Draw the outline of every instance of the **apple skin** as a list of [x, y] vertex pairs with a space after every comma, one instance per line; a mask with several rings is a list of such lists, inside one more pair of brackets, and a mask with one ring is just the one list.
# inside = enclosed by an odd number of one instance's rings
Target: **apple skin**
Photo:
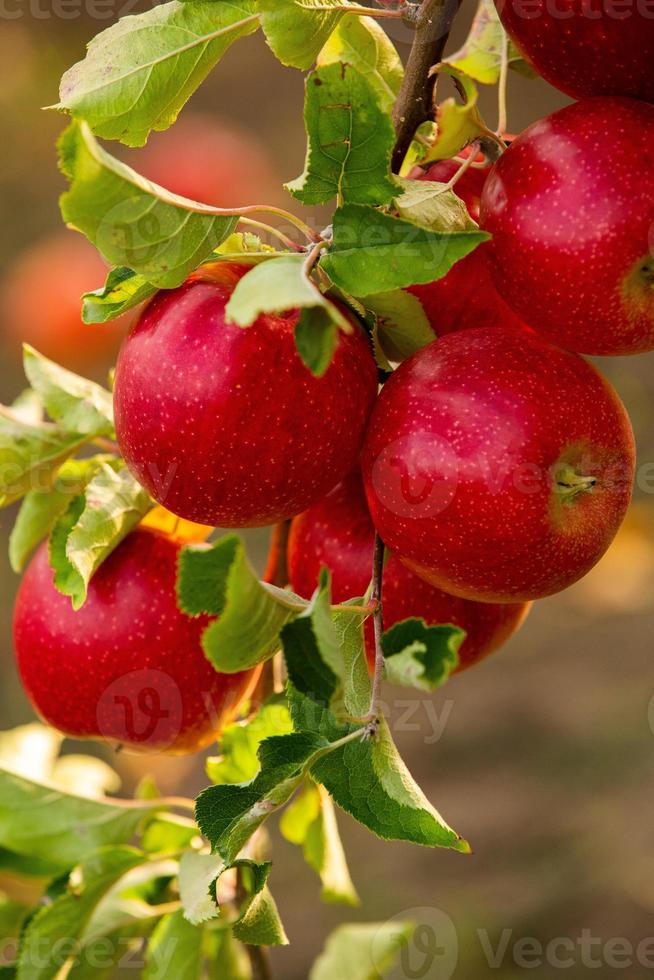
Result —
[[[487, 261], [488, 243], [483, 243], [467, 256], [455, 264], [446, 276], [429, 284], [419, 284], [409, 287], [407, 291], [418, 298], [436, 335], [441, 336], [463, 329], [480, 326], [502, 326], [526, 329], [525, 325], [502, 298], [495, 287]], [[468, 169], [456, 183], [455, 192], [463, 200], [472, 219], [478, 222], [483, 189], [490, 170], [490, 167], [482, 169]], [[452, 160], [435, 162], [428, 170], [413, 174], [414, 179], [447, 183], [459, 169], [460, 164]]]
[[654, 142], [654, 106], [633, 100], [600, 97], [570, 106], [530, 126], [503, 154], [487, 180], [482, 199], [481, 226], [494, 236], [486, 249], [497, 290], [517, 313], [529, 318], [529, 325], [560, 346], [582, 353], [603, 355], [630, 354], [654, 349], [654, 182], [652, 178], [652, 146]]
[[549, 83], [575, 99], [591, 96], [626, 96], [654, 102], [654, 20], [651, 15], [643, 17], [639, 4], [615, 7], [612, 12], [602, 3], [588, 5], [588, 0], [568, 0], [559, 7], [546, 0], [495, 0], [498, 12], [505, 28], [526, 59]]
[[209, 621], [206, 617], [189, 618], [176, 605], [176, 571], [180, 546], [157, 532], [137, 528], [111, 554], [92, 579], [86, 604], [75, 613], [68, 598], [55, 589], [46, 544], [41, 547], [28, 567], [20, 587], [14, 613], [14, 640], [20, 675], [27, 694], [39, 715], [49, 724], [70, 737], [107, 740], [133, 752], [183, 754], [199, 751], [214, 741], [221, 728], [236, 715], [239, 705], [251, 692], [258, 675], [258, 670], [226, 675], [217, 672], [205, 656], [199, 640]]
[[81, 318], [81, 297], [84, 292], [102, 286], [109, 271], [95, 248], [79, 234], [67, 231], [43, 238], [20, 254], [6, 271], [0, 290], [0, 319], [5, 342], [13, 353], [26, 341], [50, 359], [76, 370], [89, 369], [113, 360], [131, 319], [127, 314], [107, 324], [85, 325]]
[[377, 393], [377, 371], [367, 337], [352, 317], [353, 333], [340, 333], [334, 359], [323, 377], [315, 378], [302, 362], [295, 348], [294, 333], [299, 315], [296, 310], [280, 316], [264, 315], [245, 330], [225, 320], [225, 306], [244, 267], [221, 264], [206, 274], [214, 278], [194, 277], [178, 289], [156, 295], [126, 339], [118, 357], [114, 399], [118, 441], [129, 468], [158, 502], [180, 517], [201, 524], [226, 527], [264, 526], [291, 518], [322, 497], [356, 464], [370, 412]]
[[[288, 553], [291, 586], [297, 594], [309, 599], [316, 588], [321, 568], [326, 566], [332, 574], [332, 595], [334, 603], [365, 595], [371, 579], [375, 529], [369, 514], [360, 473], [355, 471], [322, 500], [292, 521]], [[382, 597], [385, 630], [408, 618], [422, 618], [430, 625], [453, 624], [465, 630], [467, 635], [460, 649], [457, 673], [471, 667], [501, 647], [523, 623], [530, 609], [530, 603], [497, 604], [474, 602], [448, 594], [424, 581], [403, 565], [394, 554], [390, 554], [384, 567]], [[375, 650], [372, 622], [368, 620], [365, 628], [367, 656], [370, 664], [374, 664]]]
[[370, 513], [383, 540], [411, 570], [441, 589], [464, 598], [493, 602], [528, 601], [558, 592], [584, 576], [606, 551], [626, 514], [633, 484], [635, 449], [630, 422], [617, 394], [598, 372], [577, 355], [557, 349], [533, 333], [493, 328], [479, 328], [447, 336], [426, 347], [401, 365], [385, 385], [372, 416], [362, 456], [362, 468]]

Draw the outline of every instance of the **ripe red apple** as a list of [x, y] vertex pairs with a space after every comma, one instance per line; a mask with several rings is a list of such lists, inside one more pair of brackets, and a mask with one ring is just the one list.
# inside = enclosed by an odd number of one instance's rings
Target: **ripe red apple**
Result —
[[547, 0], [495, 0], [502, 23], [526, 59], [551, 84], [574, 98], [608, 95], [625, 96], [654, 101], [654, 18], [646, 3], [590, 3], [586, 0], [568, 0], [559, 6]]
[[486, 248], [497, 289], [517, 313], [527, 317], [530, 326], [561, 346], [587, 354], [628, 354], [654, 349], [654, 185], [650, 158], [654, 141], [654, 106], [628, 99], [600, 98], [574, 104], [530, 126], [504, 153], [489, 176], [482, 197], [481, 226], [494, 236]]
[[[360, 473], [356, 470], [322, 500], [292, 521], [288, 555], [291, 584], [294, 592], [309, 599], [316, 588], [321, 567], [327, 567], [332, 572], [332, 601], [339, 603], [365, 594], [371, 579], [374, 539], [374, 527], [367, 506]], [[458, 671], [467, 669], [502, 646], [523, 622], [530, 608], [530, 603], [497, 604], [474, 602], [447, 594], [418, 577], [402, 564], [395, 555], [390, 554], [384, 569], [382, 595], [385, 629], [408, 618], [421, 618], [431, 625], [452, 624], [460, 627], [468, 633], [460, 650]], [[375, 652], [371, 620], [366, 623], [366, 648], [369, 662], [374, 664]]]
[[79, 234], [63, 232], [43, 239], [21, 254], [9, 268], [0, 287], [0, 319], [5, 342], [15, 352], [23, 342], [29, 343], [46, 356], [73, 369], [83, 369], [114, 358], [129, 321], [127, 316], [107, 324], [84, 325], [81, 319], [81, 296], [85, 292], [102, 286], [107, 274], [107, 268], [95, 248]]
[[[419, 299], [436, 336], [440, 336], [463, 329], [480, 326], [509, 326], [525, 330], [525, 325], [500, 296], [494, 285], [487, 262], [487, 243], [484, 243], [467, 256], [455, 264], [446, 276], [429, 284], [420, 284], [409, 287], [408, 291]], [[456, 183], [455, 192], [464, 202], [471, 217], [478, 222], [483, 188], [490, 171], [490, 167], [481, 169], [469, 168]], [[414, 179], [447, 183], [461, 166], [455, 160], [436, 162], [425, 171], [415, 172]]]
[[480, 327], [445, 337], [418, 352], [395, 372], [384, 387], [371, 419], [362, 456], [362, 468], [371, 516], [383, 540], [409, 568], [439, 588], [468, 599], [497, 602], [527, 601], [560, 591], [582, 577], [605, 552], [623, 520], [631, 496], [635, 450], [630, 422], [617, 394], [600, 374], [579, 356], [555, 348], [534, 333]]
[[55, 589], [46, 544], [36, 553], [21, 583], [14, 614], [14, 636], [18, 665], [23, 684], [37, 712], [46, 722], [71, 737], [107, 740], [138, 752], [163, 752], [178, 754], [198, 751], [212, 742], [223, 725], [231, 720], [257, 680], [257, 670], [229, 675], [218, 673], [206, 658], [199, 642], [208, 619], [188, 617], [177, 608], [175, 587], [179, 545], [157, 532], [141, 529], [132, 532], [107, 559], [91, 581], [87, 603], [75, 613], [68, 598]]
[[195, 114], [183, 114], [175, 125], [164, 132], [152, 134], [145, 147], [124, 154], [124, 158], [142, 174], [176, 194], [217, 207], [231, 208], [247, 204], [281, 204], [284, 193], [281, 179], [272, 164], [272, 156], [266, 152], [265, 145], [250, 133], [209, 115]]
[[213, 278], [194, 277], [178, 289], [157, 294], [123, 343], [117, 366], [115, 386], [116, 429], [121, 450], [131, 470], [157, 501], [179, 516], [201, 524], [229, 527], [264, 526], [295, 516], [325, 494], [356, 464], [377, 388], [377, 371], [367, 337], [352, 317], [353, 333], [339, 335], [335, 357], [324, 376], [316, 379], [299, 358], [293, 336], [300, 314], [294, 309], [280, 316], [266, 314], [245, 330], [225, 320], [225, 307], [245, 266], [220, 263], [212, 271]]

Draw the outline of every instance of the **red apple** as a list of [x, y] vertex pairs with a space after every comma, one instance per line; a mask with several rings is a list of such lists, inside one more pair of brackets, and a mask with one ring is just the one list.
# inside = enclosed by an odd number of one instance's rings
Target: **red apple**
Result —
[[265, 315], [245, 329], [225, 321], [225, 308], [237, 280], [247, 268], [222, 263], [216, 266], [211, 279], [194, 277], [178, 289], [157, 294], [123, 343], [117, 366], [115, 386], [116, 427], [121, 451], [134, 474], [158, 502], [179, 516], [201, 524], [229, 527], [264, 526], [295, 516], [325, 494], [356, 464], [377, 388], [377, 371], [367, 337], [351, 316], [353, 333], [339, 335], [335, 357], [324, 376], [316, 379], [299, 358], [293, 336], [300, 314], [294, 309], [280, 316]]
[[217, 207], [230, 208], [248, 204], [281, 204], [284, 195], [282, 181], [272, 164], [272, 155], [267, 153], [265, 145], [250, 133], [211, 116], [196, 113], [183, 115], [174, 126], [164, 132], [152, 134], [145, 147], [123, 154], [126, 161], [140, 173], [176, 194]]
[[568, 0], [560, 6], [548, 0], [494, 0], [505, 28], [529, 63], [551, 84], [574, 98], [608, 95], [625, 96], [654, 101], [654, 17], [648, 3], [590, 2], [586, 0]]
[[554, 348], [535, 334], [497, 328], [480, 328], [450, 335], [419, 351], [390, 377], [373, 412], [362, 457], [364, 481], [372, 518], [383, 540], [409, 568], [439, 588], [468, 599], [497, 602], [525, 601], [558, 592], [583, 576], [604, 554], [625, 516], [632, 490], [635, 450], [630, 422], [617, 394], [600, 374], [579, 356]]
[[[446, 276], [429, 284], [410, 286], [407, 291], [419, 299], [436, 336], [440, 336], [463, 329], [480, 326], [509, 326], [525, 330], [525, 324], [511, 309], [498, 293], [493, 282], [487, 262], [488, 244], [484, 243], [467, 256], [455, 264]], [[482, 191], [491, 168], [476, 169], [472, 168], [466, 171], [456, 184], [455, 192], [464, 202], [471, 217], [478, 222]], [[415, 175], [415, 179], [447, 183], [459, 169], [460, 164], [453, 160], [436, 162], [430, 168]]]
[[599, 98], [572, 105], [532, 125], [504, 152], [487, 181], [482, 198], [481, 226], [494, 236], [486, 249], [497, 288], [517, 313], [527, 317], [530, 326], [561, 346], [589, 354], [628, 354], [654, 349], [654, 187], [651, 158], [654, 141], [654, 106], [628, 99]]
[[55, 589], [46, 545], [42, 546], [30, 564], [20, 586], [14, 616], [15, 649], [22, 682], [36, 710], [46, 722], [70, 737], [108, 740], [138, 752], [163, 752], [181, 754], [200, 750], [212, 742], [223, 725], [231, 720], [257, 680], [257, 670], [230, 675], [218, 674], [203, 653], [199, 639], [209, 620], [185, 616], [176, 605], [176, 570], [180, 546], [157, 532], [139, 529], [131, 533], [108, 558], [91, 581], [87, 603], [76, 613], [69, 599]]
[[81, 319], [81, 298], [83, 293], [102, 286], [107, 274], [107, 268], [95, 248], [79, 234], [63, 232], [41, 240], [20, 255], [7, 271], [0, 290], [0, 317], [5, 340], [14, 352], [23, 342], [27, 342], [48, 357], [75, 369], [83, 369], [114, 358], [129, 320], [125, 317], [107, 324], [85, 325]]
[[[291, 584], [294, 592], [309, 599], [316, 587], [321, 567], [328, 567], [332, 575], [332, 594], [335, 604], [364, 595], [370, 584], [374, 543], [374, 527], [367, 506], [360, 474], [356, 470], [326, 497], [292, 522], [288, 553]], [[497, 604], [474, 602], [447, 594], [415, 575], [391, 553], [384, 568], [382, 596], [385, 629], [408, 618], [422, 618], [430, 625], [451, 624], [461, 627], [468, 634], [460, 650], [458, 672], [472, 666], [502, 646], [524, 621], [530, 607], [528, 603]], [[366, 624], [366, 646], [369, 662], [374, 663], [374, 640], [372, 624], [369, 620]]]

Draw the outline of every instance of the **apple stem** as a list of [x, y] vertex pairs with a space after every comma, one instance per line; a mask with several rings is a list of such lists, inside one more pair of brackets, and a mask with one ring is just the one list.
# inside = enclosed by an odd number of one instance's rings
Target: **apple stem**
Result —
[[394, 108], [393, 119], [397, 136], [392, 162], [394, 172], [399, 173], [417, 130], [421, 124], [433, 118], [433, 96], [437, 79], [430, 76], [431, 67], [441, 62], [452, 24], [462, 0], [423, 0], [419, 8], [406, 20], [414, 26], [415, 33], [403, 83]]
[[302, 252], [302, 246], [292, 240], [289, 236], [285, 235], [282, 231], [264, 222], [249, 218], [241, 217], [239, 223], [246, 226], [264, 230], [273, 237], [277, 238], [283, 244], [288, 248], [297, 252]]
[[373, 617], [375, 648], [375, 662], [370, 707], [367, 718], [374, 726], [378, 717], [384, 666], [384, 660], [382, 644], [383, 629], [383, 618], [382, 595], [383, 573], [385, 546], [377, 532], [375, 539], [373, 557], [373, 574], [372, 578], [371, 603], [374, 607]]
[[508, 90], [509, 50], [509, 40], [506, 31], [502, 31], [502, 40], [501, 65], [498, 87], [498, 123], [497, 134], [501, 137], [507, 131], [508, 121], [507, 94]]
[[556, 488], [563, 498], [567, 500], [571, 500], [581, 493], [587, 492], [593, 489], [598, 481], [595, 476], [586, 476], [579, 474], [572, 468], [566, 466], [557, 473], [556, 478]]

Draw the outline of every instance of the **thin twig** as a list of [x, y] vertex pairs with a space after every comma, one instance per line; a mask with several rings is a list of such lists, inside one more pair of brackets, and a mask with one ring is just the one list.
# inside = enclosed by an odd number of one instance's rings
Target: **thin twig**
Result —
[[462, 0], [423, 0], [414, 20], [415, 33], [412, 47], [407, 64], [404, 81], [394, 109], [394, 121], [397, 137], [393, 158], [393, 171], [399, 173], [412, 141], [419, 126], [433, 117], [433, 95], [436, 79], [430, 76], [430, 69], [441, 61], [452, 23]]
[[498, 88], [498, 125], [497, 132], [500, 137], [506, 132], [508, 121], [507, 96], [508, 88], [509, 54], [509, 40], [506, 32], [502, 32], [502, 41], [501, 66]]
[[302, 251], [302, 246], [292, 240], [291, 238], [275, 227], [251, 218], [241, 217], [239, 223], [249, 227], [253, 227], [266, 232], [280, 241], [287, 247], [297, 252]]
[[383, 626], [383, 617], [382, 594], [384, 554], [384, 545], [379, 535], [376, 533], [373, 557], [373, 569], [371, 599], [371, 604], [375, 604], [373, 616], [375, 647], [375, 665], [369, 714], [369, 720], [373, 723], [377, 720], [383, 678], [384, 660], [382, 644]]

